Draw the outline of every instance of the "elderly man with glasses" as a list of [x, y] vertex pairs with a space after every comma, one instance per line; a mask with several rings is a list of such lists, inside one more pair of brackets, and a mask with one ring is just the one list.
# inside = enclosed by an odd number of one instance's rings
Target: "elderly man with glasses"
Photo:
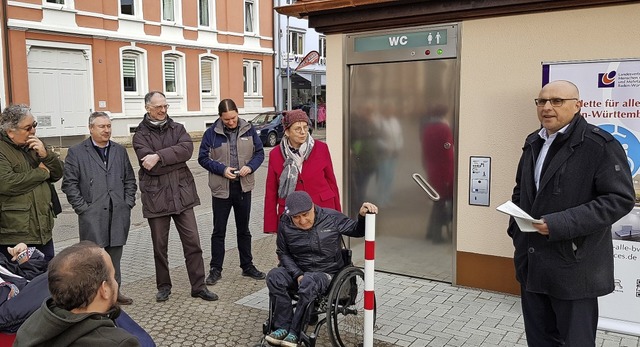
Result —
[[191, 286], [191, 296], [210, 301], [218, 300], [218, 296], [208, 290], [205, 284], [205, 271], [197, 224], [193, 208], [200, 204], [193, 175], [187, 164], [193, 153], [193, 142], [183, 125], [173, 121], [167, 114], [168, 106], [164, 93], [153, 90], [145, 95], [145, 105], [147, 112], [138, 127], [132, 141], [140, 165], [139, 176], [139, 184], [143, 209], [143, 217], [147, 218], [151, 231], [155, 263], [157, 288], [156, 301], [160, 302], [168, 300], [172, 286], [168, 263], [168, 242], [171, 218], [173, 219], [182, 243], [186, 266]]
[[508, 235], [512, 237], [515, 248], [514, 259], [516, 276], [521, 285], [522, 308], [528, 346], [594, 346], [598, 319], [598, 298], [614, 290], [613, 251], [611, 225], [630, 211], [634, 207], [635, 193], [626, 154], [621, 144], [605, 131], [588, 123], [580, 114], [581, 103], [578, 89], [572, 82], [560, 80], [544, 85], [535, 102], [541, 127], [526, 138], [518, 168], [512, 201], [535, 219], [542, 221], [533, 225], [537, 232], [522, 232], [514, 220], [510, 220]]
[[59, 208], [59, 201], [52, 184], [62, 178], [63, 172], [63, 165], [58, 156], [35, 135], [37, 124], [28, 105], [12, 105], [4, 109], [0, 121], [0, 252], [9, 255], [6, 251], [7, 247], [23, 242], [38, 249], [44, 254], [47, 261], [55, 255], [52, 234], [55, 218], [53, 198]]

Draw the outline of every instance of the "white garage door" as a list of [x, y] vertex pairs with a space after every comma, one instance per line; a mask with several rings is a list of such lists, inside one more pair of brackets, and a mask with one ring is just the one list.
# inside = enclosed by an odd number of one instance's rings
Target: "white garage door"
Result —
[[74, 50], [56, 49], [44, 47], [32, 47], [28, 54], [28, 70], [30, 105], [32, 113], [38, 122], [37, 136], [42, 137], [51, 137], [88, 134], [87, 123], [92, 103], [89, 70], [89, 61], [81, 50]]

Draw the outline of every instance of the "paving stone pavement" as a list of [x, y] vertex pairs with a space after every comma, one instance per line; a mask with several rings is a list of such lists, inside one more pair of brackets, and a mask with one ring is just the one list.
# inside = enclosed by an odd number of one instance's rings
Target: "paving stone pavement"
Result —
[[[262, 338], [261, 327], [267, 315], [268, 292], [265, 283], [241, 276], [233, 226], [230, 221], [226, 243], [225, 267], [220, 281], [209, 288], [221, 297], [217, 302], [208, 302], [190, 297], [190, 288], [179, 239], [173, 226], [170, 234], [169, 255], [173, 285], [172, 293], [168, 301], [157, 304], [152, 250], [148, 227], [132, 230], [122, 259], [123, 292], [134, 299], [134, 305], [123, 307], [137, 322], [149, 332], [159, 346], [255, 346]], [[412, 347], [427, 346], [526, 346], [519, 298], [515, 296], [450, 285], [450, 284], [385, 273], [376, 272], [375, 278], [377, 311], [375, 338], [375, 347], [406, 346]], [[264, 272], [277, 265], [275, 253], [275, 236], [261, 233], [261, 215], [260, 219], [252, 218], [254, 264]], [[600, 331], [596, 340], [599, 347], [640, 346], [638, 337]], [[211, 213], [197, 215], [206, 265], [209, 261]], [[317, 346], [331, 346], [324, 327], [320, 332]]]
[[[174, 226], [170, 230], [169, 259], [173, 284], [172, 293], [168, 301], [160, 303], [155, 301], [155, 273], [150, 233], [146, 222], [132, 226], [121, 264], [123, 293], [134, 299], [134, 305], [123, 307], [154, 339], [158, 346], [255, 346], [262, 338], [261, 327], [267, 315], [268, 294], [265, 283], [241, 276], [236, 240], [234, 219], [231, 215], [226, 238], [226, 252], [222, 280], [208, 288], [220, 296], [219, 301], [209, 302], [190, 297], [190, 288], [179, 238]], [[515, 296], [456, 286], [450, 284], [385, 273], [375, 272], [377, 313], [374, 345], [378, 347], [397, 346], [419, 347], [424, 346], [444, 347], [463, 346], [526, 346], [519, 298]], [[275, 236], [262, 233], [262, 205], [264, 197], [264, 184], [257, 183], [252, 199], [253, 205], [250, 227], [253, 237], [252, 248], [255, 266], [265, 272], [276, 266]], [[209, 197], [201, 194], [202, 203], [210, 207], [198, 209], [196, 215], [206, 269], [210, 258], [210, 238], [212, 227], [212, 216]], [[640, 347], [639, 337], [602, 331], [598, 331], [597, 347]], [[317, 343], [319, 347], [332, 346], [323, 327]], [[57, 251], [77, 241], [77, 237], [55, 243]]]

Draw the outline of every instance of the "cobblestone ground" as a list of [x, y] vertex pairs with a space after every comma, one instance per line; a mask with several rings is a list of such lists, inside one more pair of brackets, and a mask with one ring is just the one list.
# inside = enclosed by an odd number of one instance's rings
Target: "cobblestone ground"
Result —
[[[258, 281], [242, 276], [239, 266], [238, 249], [227, 250], [225, 257], [225, 269], [222, 274], [222, 279], [215, 285], [208, 287], [221, 298], [214, 302], [207, 302], [197, 298], [191, 298], [189, 281], [184, 266], [175, 267], [171, 272], [173, 284], [172, 293], [168, 301], [159, 303], [155, 301], [155, 278], [153, 272], [146, 278], [123, 285], [123, 291], [134, 299], [134, 305], [123, 307], [153, 337], [158, 346], [253, 346], [259, 344], [262, 337], [262, 325], [267, 315], [267, 311], [235, 303], [237, 301], [266, 287], [265, 281]], [[275, 250], [275, 237], [267, 237], [253, 241], [253, 255], [273, 254], [272, 258], [265, 256], [253, 258], [255, 265], [264, 272], [276, 265]], [[331, 346], [325, 326], [321, 328], [316, 346]], [[394, 345], [376, 340], [375, 346], [385, 347]], [[207, 257], [204, 263], [208, 263]]]

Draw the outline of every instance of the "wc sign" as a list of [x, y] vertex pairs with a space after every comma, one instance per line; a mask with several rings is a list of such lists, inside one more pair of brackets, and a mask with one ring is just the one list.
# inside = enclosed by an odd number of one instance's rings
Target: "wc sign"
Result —
[[440, 28], [431, 30], [413, 32], [397, 33], [386, 35], [359, 37], [355, 39], [355, 52], [362, 52], [395, 49], [412, 48], [424, 48], [432, 46], [447, 46], [448, 28]]
[[407, 44], [408, 42], [408, 37], [406, 36], [393, 36], [389, 37], [389, 44], [391, 47], [401, 45], [403, 46]]

